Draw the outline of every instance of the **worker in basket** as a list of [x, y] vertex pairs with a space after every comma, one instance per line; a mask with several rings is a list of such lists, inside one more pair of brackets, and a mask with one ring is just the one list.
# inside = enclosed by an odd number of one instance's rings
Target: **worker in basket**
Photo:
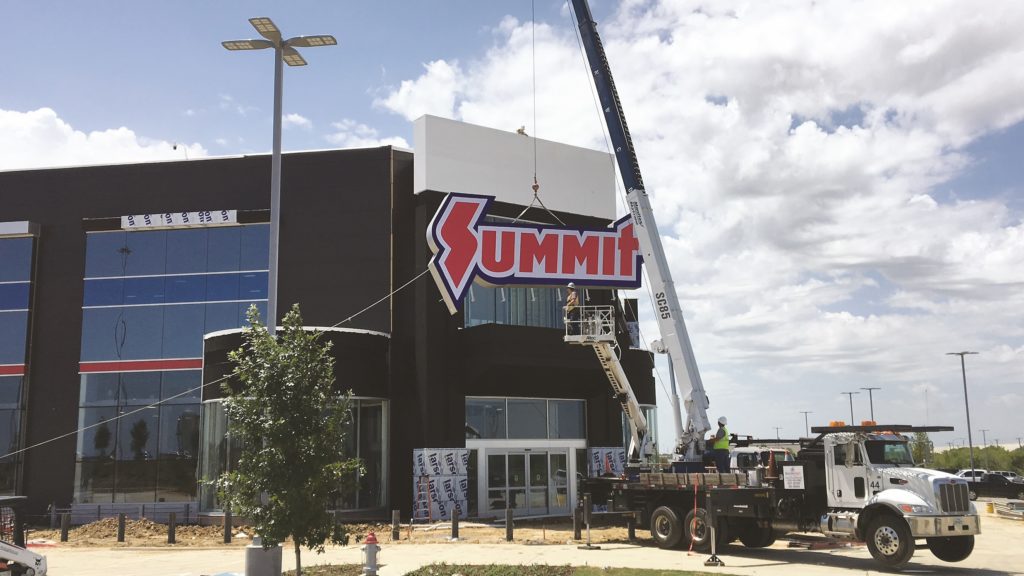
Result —
[[721, 416], [718, 420], [718, 429], [713, 441], [713, 451], [716, 467], [719, 473], [726, 473], [730, 472], [730, 457], [729, 446], [730, 438], [727, 426], [727, 417]]
[[570, 335], [579, 335], [580, 331], [580, 313], [578, 299], [574, 283], [570, 282], [567, 287], [566, 303], [564, 307], [565, 315], [565, 319], [568, 329], [567, 333]]

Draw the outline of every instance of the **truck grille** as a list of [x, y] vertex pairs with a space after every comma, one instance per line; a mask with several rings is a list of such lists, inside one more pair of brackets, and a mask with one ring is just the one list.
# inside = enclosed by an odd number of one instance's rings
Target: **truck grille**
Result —
[[966, 483], [944, 483], [939, 486], [940, 492], [940, 504], [944, 512], [951, 513], [964, 513], [969, 511], [970, 505], [968, 494], [968, 488]]

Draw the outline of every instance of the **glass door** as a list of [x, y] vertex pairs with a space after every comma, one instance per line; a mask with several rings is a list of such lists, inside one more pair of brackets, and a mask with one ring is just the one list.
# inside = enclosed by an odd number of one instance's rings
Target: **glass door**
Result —
[[549, 514], [555, 515], [568, 514], [570, 509], [569, 502], [569, 493], [568, 489], [569, 475], [567, 451], [549, 453], [549, 465], [550, 489]]

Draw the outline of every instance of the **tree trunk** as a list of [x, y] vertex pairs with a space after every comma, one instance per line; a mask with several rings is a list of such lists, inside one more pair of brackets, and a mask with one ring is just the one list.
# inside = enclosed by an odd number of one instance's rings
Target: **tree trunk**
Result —
[[295, 555], [296, 563], [296, 567], [295, 576], [302, 576], [301, 562], [300, 553], [300, 546], [297, 540], [294, 543]]

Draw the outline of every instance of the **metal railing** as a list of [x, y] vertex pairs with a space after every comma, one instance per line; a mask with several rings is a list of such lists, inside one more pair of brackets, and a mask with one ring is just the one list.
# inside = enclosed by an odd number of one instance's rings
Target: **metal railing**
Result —
[[615, 315], [613, 306], [580, 306], [565, 315], [565, 340], [578, 342], [615, 341]]

